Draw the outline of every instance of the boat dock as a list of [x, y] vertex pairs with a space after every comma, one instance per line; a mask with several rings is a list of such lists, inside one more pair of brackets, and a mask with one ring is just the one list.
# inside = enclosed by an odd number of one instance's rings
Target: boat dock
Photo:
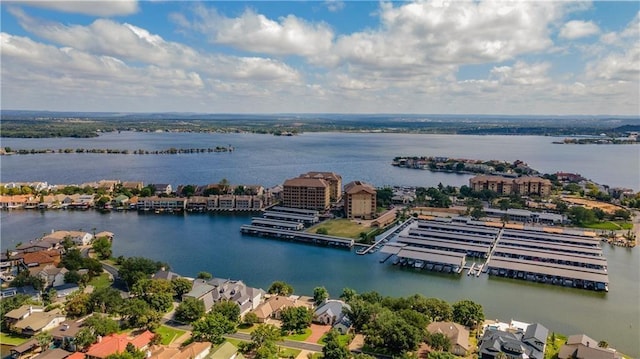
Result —
[[240, 231], [245, 234], [262, 237], [267, 237], [276, 239], [301, 242], [327, 246], [345, 248], [349, 249], [353, 247], [354, 243], [354, 239], [347, 239], [339, 237], [317, 234], [307, 233], [300, 231], [289, 230], [251, 225], [242, 225]]
[[390, 229], [384, 233], [376, 237], [376, 241], [371, 245], [357, 251], [355, 252], [359, 255], [364, 255], [375, 251], [381, 248], [382, 244], [387, 242], [392, 236], [396, 235], [404, 230], [408, 226], [413, 222], [414, 218], [410, 218], [404, 222]]

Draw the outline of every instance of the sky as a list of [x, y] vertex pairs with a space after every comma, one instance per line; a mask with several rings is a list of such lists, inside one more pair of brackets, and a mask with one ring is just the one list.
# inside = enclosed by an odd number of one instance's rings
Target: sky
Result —
[[516, 1], [425, 1], [409, 2], [320, 0], [316, 1], [39, 1], [3, 1], [1, 5], [1, 109], [67, 111], [229, 113], [388, 113], [541, 115], [640, 115], [640, 2]]

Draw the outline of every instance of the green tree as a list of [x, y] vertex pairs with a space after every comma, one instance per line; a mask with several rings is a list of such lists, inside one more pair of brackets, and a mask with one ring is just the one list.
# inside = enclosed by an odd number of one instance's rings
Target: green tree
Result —
[[324, 235], [328, 235], [329, 234], [328, 229], [324, 227], [321, 227], [317, 229], [316, 232], [318, 234]]
[[[429, 353], [428, 352], [427, 359], [456, 359], [456, 356], [452, 354], [447, 352], [433, 351]], [[496, 355], [496, 359], [508, 359], [506, 358], [499, 358]], [[499, 352], [498, 355], [500, 354]]]
[[433, 350], [442, 351], [449, 351], [451, 346], [451, 341], [447, 336], [442, 333], [432, 333], [426, 336], [426, 341]]
[[479, 324], [483, 322], [485, 318], [482, 306], [481, 305], [470, 300], [462, 300], [454, 304], [452, 313], [453, 315], [453, 321], [468, 327], [475, 328]]
[[107, 259], [111, 257], [112, 253], [112, 244], [110, 240], [106, 237], [99, 237], [93, 242], [92, 247], [100, 259]]
[[174, 296], [173, 287], [170, 281], [163, 279], [139, 279], [133, 286], [131, 290], [132, 294], [146, 301], [150, 305], [153, 310], [163, 313], [172, 309], [173, 297]]
[[171, 280], [172, 289], [176, 297], [180, 298], [185, 294], [192, 290], [192, 282], [189, 280], [185, 278], [175, 278]]
[[70, 250], [66, 252], [63, 258], [61, 263], [66, 269], [71, 271], [80, 269], [84, 267], [85, 263], [85, 259], [82, 255], [79, 249], [75, 248], [71, 248]]
[[192, 324], [192, 334], [195, 341], [208, 341], [214, 344], [221, 344], [224, 340], [224, 335], [235, 332], [236, 328], [235, 323], [229, 321], [226, 317], [219, 313], [210, 313]]
[[188, 297], [183, 301], [180, 304], [176, 309], [175, 316], [177, 320], [186, 323], [191, 323], [199, 319], [204, 315], [205, 311], [205, 307], [202, 301], [192, 297]]
[[374, 318], [364, 331], [365, 335], [365, 344], [383, 351], [387, 353], [401, 354], [407, 351], [415, 350], [420, 342], [422, 341], [424, 332], [409, 323], [386, 308]]
[[420, 304], [416, 304], [415, 308], [429, 317], [430, 320], [434, 322], [439, 321], [448, 321], [452, 319], [452, 308], [450, 304], [445, 301], [441, 299], [435, 298], [425, 298], [418, 303]]
[[48, 332], [44, 331], [35, 335], [35, 338], [38, 343], [38, 344], [42, 350], [45, 350], [49, 348], [53, 339], [52, 335]]
[[338, 330], [332, 329], [328, 331], [324, 339], [324, 345], [322, 351], [324, 359], [348, 359], [352, 356], [347, 346], [340, 343]]
[[254, 312], [250, 312], [246, 314], [245, 314], [243, 318], [243, 324], [247, 326], [251, 326], [258, 322], [259, 320], [258, 316]]
[[149, 278], [149, 276], [155, 273], [163, 267], [167, 268], [168, 266], [164, 263], [141, 257], [131, 257], [124, 260], [119, 270], [119, 275], [126, 283], [130, 288], [139, 280], [145, 278]]
[[90, 295], [87, 293], [79, 292], [79, 291], [67, 297], [65, 304], [66, 313], [68, 317], [77, 318], [82, 317], [88, 314], [91, 310], [91, 306]]
[[95, 314], [88, 318], [84, 321], [84, 325], [92, 329], [95, 335], [104, 336], [115, 333], [120, 329], [119, 324], [114, 320], [108, 317], [99, 314]]
[[94, 290], [94, 291], [90, 296], [89, 300], [91, 311], [102, 313], [117, 313], [121, 308], [124, 302], [121, 296], [119, 291], [111, 287], [105, 287]]
[[285, 296], [289, 296], [289, 295], [293, 294], [294, 290], [292, 286], [282, 281], [274, 281], [270, 286], [268, 290], [268, 294], [273, 294]]
[[64, 276], [64, 282], [67, 283], [74, 283], [76, 284], [80, 282], [81, 276], [78, 272], [79, 271], [71, 270], [73, 271], [68, 271]]
[[211, 310], [214, 313], [219, 313], [230, 321], [234, 323], [238, 323], [240, 318], [240, 308], [238, 304], [234, 302], [230, 301], [221, 301], [214, 304]]
[[365, 301], [361, 299], [355, 299], [350, 302], [350, 308], [345, 308], [345, 312], [348, 317], [351, 321], [355, 330], [360, 333], [365, 328], [366, 328], [373, 318], [376, 315], [382, 310], [381, 306], [377, 303], [370, 303]]
[[155, 310], [144, 300], [138, 298], [134, 298], [127, 301], [121, 310], [122, 318], [128, 327], [133, 328], [143, 328], [153, 330], [158, 327], [161, 319], [161, 313]]
[[342, 294], [340, 295], [340, 299], [348, 303], [355, 299], [357, 295], [356, 291], [350, 288], [343, 288]]
[[327, 299], [329, 298], [329, 294], [326, 288], [324, 287], [315, 287], [313, 291], [313, 296], [315, 304], [318, 305], [322, 303]]
[[87, 327], [85, 327], [80, 329], [74, 338], [74, 342], [79, 350], [86, 350], [89, 346], [97, 341], [97, 337], [94, 333], [92, 329]]
[[197, 278], [200, 279], [208, 280], [213, 278], [212, 274], [211, 274], [207, 272], [202, 271], [197, 274]]
[[313, 314], [311, 310], [306, 307], [300, 306], [302, 307], [287, 307], [281, 310], [282, 331], [289, 332], [303, 333], [305, 329], [310, 326], [313, 318]]

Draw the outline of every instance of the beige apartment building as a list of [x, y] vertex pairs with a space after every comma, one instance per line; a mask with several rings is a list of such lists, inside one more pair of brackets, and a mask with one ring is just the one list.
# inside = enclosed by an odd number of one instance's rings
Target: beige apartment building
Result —
[[286, 180], [283, 185], [282, 205], [286, 207], [308, 209], [323, 211], [329, 209], [331, 204], [330, 197], [330, 185], [323, 178], [307, 177], [299, 177]]
[[313, 171], [305, 174], [301, 174], [298, 178], [313, 178], [322, 179], [328, 183], [330, 190], [330, 201], [335, 202], [339, 201], [342, 197], [342, 177], [336, 173], [330, 172], [319, 172]]
[[368, 219], [374, 218], [376, 211], [376, 189], [372, 186], [366, 183], [359, 181], [354, 181], [345, 185], [344, 190], [344, 208], [346, 217], [351, 219], [355, 218]]
[[475, 191], [489, 190], [497, 193], [501, 195], [509, 195], [513, 194], [528, 195], [538, 195], [542, 197], [546, 197], [550, 195], [551, 191], [551, 183], [549, 180], [538, 177], [525, 176], [516, 178], [503, 177], [499, 176], [475, 176], [469, 180], [470, 187]]

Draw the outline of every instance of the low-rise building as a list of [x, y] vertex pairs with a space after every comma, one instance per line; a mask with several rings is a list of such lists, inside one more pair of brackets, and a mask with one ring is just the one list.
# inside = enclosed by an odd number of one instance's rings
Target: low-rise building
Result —
[[238, 304], [243, 315], [251, 310], [256, 309], [261, 302], [265, 293], [262, 289], [249, 287], [241, 281], [235, 280], [216, 278], [208, 280], [198, 279], [194, 280], [191, 291], [183, 295], [183, 299], [190, 297], [203, 301], [206, 311], [209, 311], [215, 303], [222, 301], [231, 301]]
[[469, 340], [469, 333], [468, 329], [458, 323], [450, 322], [433, 322], [428, 325], [427, 329], [430, 334], [440, 333], [449, 338], [451, 345], [449, 352], [458, 356], [466, 357], [471, 347]]
[[121, 353], [125, 351], [128, 344], [132, 344], [137, 350], [145, 350], [151, 342], [155, 334], [149, 331], [146, 331], [135, 337], [131, 338], [124, 334], [112, 334], [99, 339], [97, 343], [95, 343], [87, 350], [86, 355], [88, 359], [104, 359], [113, 354]]
[[66, 318], [60, 309], [54, 309], [48, 312], [33, 312], [23, 319], [17, 321], [12, 327], [12, 331], [19, 333], [23, 335], [32, 336], [42, 332], [50, 330], [56, 327], [66, 320]]
[[340, 300], [326, 299], [314, 312], [313, 321], [320, 324], [330, 325], [341, 333], [345, 335], [351, 326], [349, 319], [346, 314], [346, 309], [350, 309], [350, 306], [346, 303]]
[[504, 331], [492, 328], [487, 328], [479, 343], [479, 358], [484, 359], [495, 359], [499, 353], [505, 353], [509, 358], [532, 359], [543, 359], [548, 333], [548, 329], [538, 323], [528, 325], [525, 331], [520, 330], [514, 331]]
[[572, 335], [567, 338], [567, 342], [561, 347], [557, 357], [560, 359], [612, 359], [623, 358], [623, 356], [613, 349], [609, 348], [601, 348], [598, 346], [598, 342], [584, 334], [580, 334], [576, 335]]
[[551, 192], [551, 181], [540, 177], [530, 176], [524, 176], [515, 178], [500, 176], [483, 176], [475, 176], [469, 180], [469, 185], [474, 191], [478, 191], [488, 190], [504, 196], [513, 194], [526, 195], [537, 195], [543, 197], [549, 196]]

